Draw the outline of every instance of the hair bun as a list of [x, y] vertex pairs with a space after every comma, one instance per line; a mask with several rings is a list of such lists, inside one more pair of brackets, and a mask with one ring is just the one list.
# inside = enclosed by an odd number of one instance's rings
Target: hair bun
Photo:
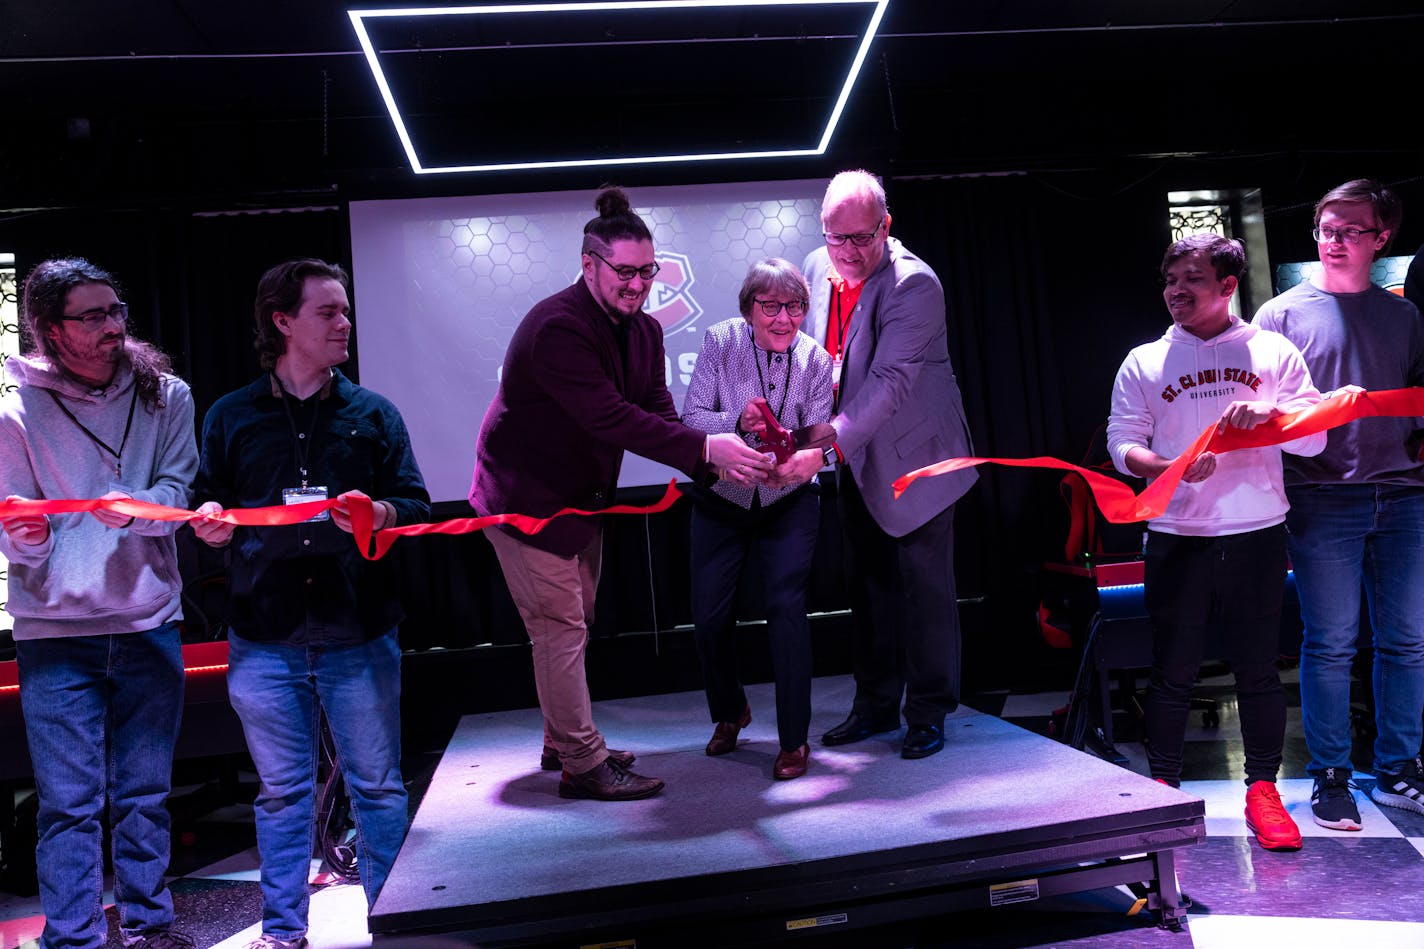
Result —
[[631, 213], [631, 207], [630, 200], [627, 194], [622, 188], [615, 186], [609, 186], [600, 191], [595, 200], [595, 206], [601, 218], [617, 217]]

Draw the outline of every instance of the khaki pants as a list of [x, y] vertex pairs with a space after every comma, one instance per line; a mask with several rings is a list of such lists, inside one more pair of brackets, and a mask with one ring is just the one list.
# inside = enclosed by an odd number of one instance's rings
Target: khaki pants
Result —
[[598, 766], [607, 756], [604, 740], [593, 721], [585, 668], [585, 652], [601, 565], [601, 531], [597, 532], [584, 550], [570, 558], [543, 551], [496, 528], [485, 532], [496, 553], [509, 590], [523, 620], [531, 642], [536, 687], [544, 719], [545, 743], [558, 752], [566, 772], [580, 775]]

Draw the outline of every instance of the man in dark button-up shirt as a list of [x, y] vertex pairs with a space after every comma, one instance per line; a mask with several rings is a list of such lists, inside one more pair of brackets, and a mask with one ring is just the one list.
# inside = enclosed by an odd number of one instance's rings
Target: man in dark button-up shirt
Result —
[[217, 401], [205, 419], [200, 467], [195, 490], [199, 513], [336, 498], [337, 507], [295, 527], [239, 528], [217, 521], [194, 521], [196, 535], [214, 547], [232, 546], [229, 691], [262, 782], [256, 810], [264, 905], [263, 934], [251, 949], [300, 949], [306, 944], [310, 831], [313, 820], [315, 708], [318, 699], [326, 715], [359, 826], [358, 866], [369, 903], [375, 901], [406, 830], [406, 795], [400, 774], [399, 709], [400, 655], [395, 626], [403, 616], [389, 565], [365, 561], [351, 538], [349, 499], [372, 497], [376, 529], [425, 520], [430, 504], [401, 415], [388, 399], [352, 383], [333, 367], [347, 360], [350, 328], [346, 273], [338, 266], [301, 259], [271, 269], [259, 282], [255, 316], [264, 376]]

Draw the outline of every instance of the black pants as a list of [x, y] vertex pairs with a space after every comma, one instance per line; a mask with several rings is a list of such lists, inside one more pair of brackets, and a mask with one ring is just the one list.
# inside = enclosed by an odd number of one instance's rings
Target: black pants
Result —
[[953, 504], [904, 537], [891, 537], [874, 521], [848, 468], [841, 466], [838, 479], [840, 511], [846, 538], [846, 562], [854, 621], [853, 671], [856, 682], [854, 712], [875, 717], [898, 717], [902, 693], [904, 718], [910, 724], [942, 725], [945, 715], [959, 707], [961, 637], [953, 563]]
[[[739, 582], [759, 582], [764, 588], [766, 618], [776, 684], [776, 717], [781, 748], [791, 752], [806, 743], [811, 711], [812, 650], [805, 600], [819, 522], [819, 494], [809, 487], [766, 507], [747, 511], [713, 496], [694, 505], [691, 524], [692, 613], [711, 721], [735, 723], [748, 703], [737, 670], [735, 610]], [[744, 568], [754, 546], [758, 549], [762, 566], [762, 577], [744, 577]]]
[[1179, 782], [1190, 695], [1202, 659], [1208, 629], [1214, 627], [1235, 678], [1247, 782], [1275, 781], [1282, 758], [1285, 722], [1285, 699], [1275, 663], [1279, 653], [1279, 622], [1287, 562], [1285, 525], [1217, 537], [1190, 537], [1150, 531], [1145, 554], [1145, 602], [1153, 627], [1153, 661], [1146, 708], [1147, 751], [1152, 777]]

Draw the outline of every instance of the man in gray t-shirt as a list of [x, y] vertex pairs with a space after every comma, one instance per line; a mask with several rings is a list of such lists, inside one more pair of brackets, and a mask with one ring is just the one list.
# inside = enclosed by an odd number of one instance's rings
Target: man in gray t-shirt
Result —
[[[1300, 674], [1303, 722], [1315, 783], [1311, 806], [1316, 824], [1338, 830], [1360, 830], [1361, 818], [1349, 786], [1351, 771], [1350, 683], [1359, 627], [1361, 589], [1367, 590], [1375, 650], [1373, 676], [1377, 731], [1373, 767], [1379, 779], [1371, 793], [1377, 803], [1424, 813], [1424, 766], [1420, 759], [1424, 705], [1424, 468], [1413, 433], [1421, 424], [1419, 419], [1370, 418], [1332, 429], [1324, 452], [1312, 458], [1286, 457], [1289, 547], [1305, 628]], [[1315, 207], [1315, 228], [1321, 271], [1262, 306], [1255, 325], [1284, 334], [1301, 350], [1316, 386], [1326, 393], [1352, 384], [1373, 391], [1424, 385], [1424, 321], [1414, 304], [1369, 282], [1371, 263], [1386, 252], [1403, 216], [1398, 199], [1378, 182], [1357, 179], [1332, 190]]]

